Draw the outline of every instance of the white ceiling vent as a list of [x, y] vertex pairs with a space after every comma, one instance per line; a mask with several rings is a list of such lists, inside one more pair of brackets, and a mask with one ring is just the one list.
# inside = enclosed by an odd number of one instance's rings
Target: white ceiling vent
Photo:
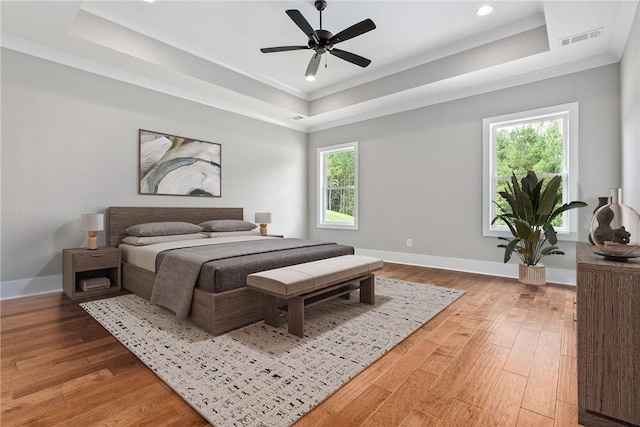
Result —
[[601, 36], [603, 32], [603, 27], [593, 29], [585, 32], [574, 35], [564, 38], [559, 39], [560, 46], [567, 46], [574, 43], [594, 38]]

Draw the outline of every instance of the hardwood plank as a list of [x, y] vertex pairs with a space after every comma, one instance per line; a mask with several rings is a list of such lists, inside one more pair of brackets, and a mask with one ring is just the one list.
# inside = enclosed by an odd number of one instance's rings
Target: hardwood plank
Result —
[[315, 427], [323, 423], [328, 423], [328, 419], [334, 415], [326, 406], [318, 406], [307, 414], [297, 422], [293, 425], [296, 427]]
[[418, 369], [395, 391], [385, 400], [385, 402], [361, 425], [366, 426], [395, 426], [400, 424], [409, 414], [413, 409], [414, 401], [413, 397], [417, 395], [422, 390], [428, 387], [438, 378], [434, 375]]
[[449, 405], [451, 401], [459, 391], [473, 369], [478, 359], [482, 355], [492, 339], [494, 335], [483, 331], [477, 331], [463, 348], [458, 355], [436, 381], [419, 397], [415, 408], [436, 417], [441, 418], [443, 412]]
[[[80, 360], [58, 365], [56, 370], [39, 372], [36, 380], [32, 382], [24, 382], [12, 390], [12, 397], [18, 398], [70, 380], [77, 377], [86, 375], [92, 372], [95, 372], [105, 368], [109, 368], [111, 364], [117, 364], [123, 361], [134, 360], [138, 363], [141, 363], [130, 353], [124, 353], [117, 357], [98, 364], [91, 364], [87, 361]], [[61, 366], [65, 364], [64, 369], [58, 370]]]
[[545, 313], [542, 329], [546, 331], [561, 333], [564, 326], [565, 308], [565, 300], [564, 296], [560, 294], [561, 295], [553, 295], [549, 300]]
[[102, 370], [85, 375], [53, 386], [24, 396], [19, 398], [13, 398], [9, 392], [2, 399], [2, 413], [10, 412], [22, 409], [31, 405], [35, 405], [40, 402], [54, 399], [59, 396], [77, 389], [100, 387], [100, 383], [105, 380], [113, 377], [113, 375], [107, 368]]
[[373, 382], [376, 385], [392, 392], [398, 389], [422, 364], [427, 357], [435, 351], [436, 345], [428, 341], [421, 341], [406, 354], [396, 361], [396, 363], [388, 369]]
[[557, 395], [557, 399], [573, 405], [578, 405], [577, 381], [577, 358], [563, 355], [561, 353], [560, 360], [560, 364], [558, 380]]
[[341, 411], [347, 405], [355, 399], [378, 378], [397, 363], [402, 355], [391, 351], [377, 361], [364, 371], [359, 374], [352, 380], [329, 397], [323, 404], [327, 411], [334, 413]]
[[345, 408], [334, 415], [322, 421], [317, 427], [333, 427], [338, 425], [351, 426], [361, 425], [370, 415], [374, 413], [381, 404], [387, 399], [391, 392], [374, 384], [372, 384], [355, 400], [348, 404]]
[[437, 345], [442, 345], [454, 332], [459, 326], [459, 322], [453, 322], [449, 320], [446, 320], [423, 338]]
[[[136, 406], [140, 409], [151, 402], [146, 401], [146, 395], [141, 391], [151, 385], [160, 386], [155, 375], [149, 369], [123, 374], [104, 380], [101, 387], [92, 388], [84, 387], [77, 388], [61, 393], [65, 400], [71, 403], [62, 411], [52, 411], [37, 420], [44, 425], [54, 425], [67, 423], [67, 425], [90, 425], [92, 420], [103, 420], [109, 416], [115, 411], [120, 412], [131, 406]], [[107, 401], [104, 395], [111, 396], [112, 400]], [[140, 396], [145, 396], [141, 401]]]
[[459, 305], [458, 308], [448, 320], [448, 321], [457, 323], [461, 323], [467, 319], [471, 313], [472, 313], [479, 307], [469, 302], [467, 302]]
[[505, 322], [501, 326], [494, 339], [492, 344], [494, 344], [508, 348], [512, 348], [519, 333], [521, 328], [521, 323]]
[[521, 328], [512, 347], [511, 351], [504, 366], [504, 370], [524, 376], [528, 376], [534, 356], [534, 350], [537, 346], [538, 340], [540, 336], [540, 332], [533, 331]]
[[[161, 397], [167, 391], [157, 383], [152, 382], [144, 385], [136, 384], [134, 388], [121, 392], [113, 402], [105, 403], [97, 399], [86, 404], [78, 403], [83, 407], [83, 411], [77, 413], [65, 421], [72, 426], [85, 426], [90, 424], [91, 420], [98, 419], [103, 420], [104, 425], [120, 425], [125, 424], [127, 419], [134, 415], [139, 417], [157, 425], [173, 410], [165, 404], [165, 398]], [[135, 402], [135, 397], [140, 395], [145, 396], [144, 404], [140, 405]], [[111, 406], [115, 404], [120, 409], [117, 411], [113, 411]], [[155, 420], [148, 418], [157, 417]]]
[[538, 293], [534, 298], [531, 309], [530, 309], [526, 319], [522, 324], [522, 328], [538, 332], [542, 330], [546, 315], [549, 301], [547, 297], [541, 296]]
[[482, 410], [476, 407], [472, 406], [457, 399], [452, 399], [450, 404], [446, 411], [446, 416], [443, 416], [438, 424], [438, 427], [462, 427], [473, 426], [477, 421], [482, 413]]
[[529, 411], [525, 409], [521, 409], [518, 418], [517, 422], [516, 427], [554, 427], [554, 419], [545, 417], [534, 412]]
[[465, 327], [465, 323], [469, 320], [468, 318], [464, 323], [459, 325], [459, 326], [449, 337], [449, 338], [438, 347], [438, 353], [449, 356], [455, 356], [469, 340], [478, 327], [480, 322], [476, 322], [476, 326]]
[[478, 362], [470, 374], [469, 377], [456, 397], [460, 400], [481, 409], [486, 408], [490, 395], [499, 377], [508, 356], [509, 350], [503, 347], [491, 345], [483, 355], [479, 358]]
[[14, 365], [20, 370], [25, 369], [32, 369], [46, 363], [57, 364], [69, 361], [80, 359], [115, 345], [119, 345], [119, 343], [113, 336], [109, 336], [87, 342], [83, 342], [76, 345], [67, 347], [50, 352], [25, 359], [17, 360]]
[[563, 401], [558, 401], [556, 406], [556, 410], [554, 422], [554, 426], [559, 427], [572, 426], [578, 426], [578, 410], [577, 406]]
[[[96, 405], [91, 411], [98, 411], [99, 416], [90, 412], [78, 415], [70, 420], [76, 425], [85, 425], [93, 419], [100, 418], [103, 425], [126, 425], [128, 420], [134, 417], [144, 417], [146, 425], [166, 425], [171, 424], [171, 419], [175, 414], [175, 410], [168, 404], [171, 399], [171, 393], [164, 387], [157, 383], [152, 383], [136, 392], [145, 396], [145, 402], [143, 406], [132, 404], [126, 400], [131, 399], [131, 396], [123, 397], [124, 403], [122, 409], [116, 412], [109, 412], [108, 406], [104, 405]], [[182, 421], [185, 425], [188, 421], [182, 414], [180, 421], [176, 418], [174, 422]], [[193, 416], [190, 418], [197, 418]]]
[[434, 427], [438, 425], [438, 421], [436, 418], [422, 412], [416, 410], [412, 410], [399, 425], [401, 427], [418, 427], [416, 426], [425, 427]]
[[438, 348], [433, 353], [426, 358], [424, 362], [420, 367], [420, 369], [438, 376], [442, 374], [444, 370], [448, 367], [454, 358], [453, 356], [446, 354], [442, 353]]
[[527, 409], [550, 418], [554, 418], [555, 410], [556, 396], [560, 358], [561, 340], [561, 334], [542, 330], [532, 365], [522, 405], [523, 408]]
[[29, 405], [29, 410], [19, 410], [23, 408], [18, 407], [13, 410], [3, 411], [1, 419], [2, 421], [2, 425], [16, 426], [34, 424], [36, 420], [39, 422], [46, 416], [54, 411], [59, 411], [67, 408], [66, 402], [62, 395], [58, 394], [48, 399], [42, 400], [38, 402], [38, 405]]
[[572, 325], [569, 327], [565, 326], [562, 330], [562, 345], [561, 354], [572, 357], [577, 357], [577, 348], [576, 329], [575, 324], [572, 320]]
[[491, 396], [486, 408], [475, 425], [475, 427], [480, 427], [491, 426], [500, 427], [515, 426], [520, 412], [520, 406], [527, 382], [527, 378], [517, 374], [506, 371], [502, 371]]

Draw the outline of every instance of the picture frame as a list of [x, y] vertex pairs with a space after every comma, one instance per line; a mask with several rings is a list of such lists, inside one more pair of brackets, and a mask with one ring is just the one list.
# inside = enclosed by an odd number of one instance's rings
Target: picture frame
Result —
[[139, 195], [162, 195], [208, 197], [221, 197], [221, 144], [159, 132], [139, 129]]

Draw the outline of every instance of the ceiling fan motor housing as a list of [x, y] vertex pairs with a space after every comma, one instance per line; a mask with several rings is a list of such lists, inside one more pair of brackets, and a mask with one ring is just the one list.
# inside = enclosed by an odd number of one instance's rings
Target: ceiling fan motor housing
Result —
[[333, 47], [333, 44], [329, 42], [330, 38], [334, 35], [329, 31], [320, 29], [315, 31], [318, 37], [319, 41], [317, 44], [313, 39], [309, 39], [308, 46], [319, 54], [322, 54], [329, 50]]

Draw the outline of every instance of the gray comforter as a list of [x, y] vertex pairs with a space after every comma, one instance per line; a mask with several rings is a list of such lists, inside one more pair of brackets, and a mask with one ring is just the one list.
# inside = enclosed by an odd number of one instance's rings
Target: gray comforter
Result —
[[263, 239], [255, 241], [248, 241], [170, 250], [159, 254], [157, 258], [157, 274], [151, 298], [151, 302], [172, 310], [181, 319], [186, 319], [189, 315], [195, 284], [205, 289], [215, 292], [220, 292], [245, 286], [247, 275], [251, 273], [310, 261], [353, 253], [353, 247], [327, 242], [297, 239]]

